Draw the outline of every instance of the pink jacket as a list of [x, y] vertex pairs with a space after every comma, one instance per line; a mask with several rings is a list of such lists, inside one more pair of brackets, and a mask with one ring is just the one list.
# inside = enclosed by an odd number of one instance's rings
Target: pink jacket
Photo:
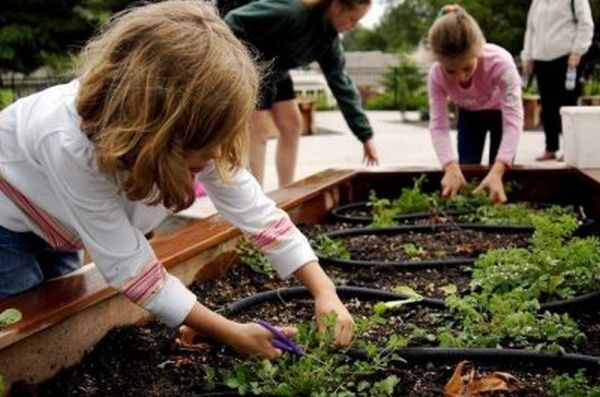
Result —
[[449, 99], [455, 102], [458, 107], [473, 111], [479, 110], [498, 109], [502, 111], [503, 125], [503, 133], [498, 153], [496, 159], [510, 166], [516, 153], [517, 146], [523, 127], [523, 109], [521, 95], [521, 79], [511, 54], [501, 47], [493, 44], [485, 44], [483, 51], [479, 58], [476, 71], [468, 88], [461, 87], [457, 80], [447, 74], [439, 62], [435, 62], [430, 69], [428, 77], [428, 84], [430, 119], [430, 127], [433, 145], [440, 163], [444, 166], [456, 158], [453, 151], [450, 138], [447, 105]]

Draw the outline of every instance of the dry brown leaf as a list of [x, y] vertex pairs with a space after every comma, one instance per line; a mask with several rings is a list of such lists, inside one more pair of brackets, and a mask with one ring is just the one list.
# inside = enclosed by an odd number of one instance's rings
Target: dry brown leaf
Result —
[[202, 334], [191, 328], [186, 326], [181, 326], [179, 329], [180, 334], [178, 338], [175, 339], [175, 343], [182, 348], [187, 349], [201, 351], [206, 351], [210, 349], [210, 344], [206, 343], [195, 343], [195, 338], [204, 336]]
[[481, 392], [496, 391], [510, 391], [518, 389], [518, 380], [510, 374], [505, 372], [496, 372], [482, 377], [475, 373], [474, 367], [464, 373], [464, 366], [471, 363], [462, 360], [457, 366], [451, 378], [443, 389], [444, 397], [480, 397]]

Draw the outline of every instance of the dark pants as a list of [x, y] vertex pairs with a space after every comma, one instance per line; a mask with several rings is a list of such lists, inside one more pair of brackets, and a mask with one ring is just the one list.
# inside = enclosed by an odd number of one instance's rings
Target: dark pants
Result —
[[61, 276], [76, 270], [81, 266], [82, 260], [80, 252], [75, 252], [55, 250], [45, 241], [33, 233], [29, 232], [14, 232], [0, 226], [0, 300], [31, 288], [49, 279]]
[[574, 90], [569, 91], [565, 89], [565, 79], [567, 67], [568, 56], [564, 56], [550, 61], [534, 61], [534, 69], [540, 94], [542, 110], [542, 119], [546, 140], [546, 150], [550, 152], [556, 152], [559, 148], [559, 135], [562, 130], [560, 111], [561, 106], [575, 106], [581, 89], [581, 84], [578, 78]]
[[460, 164], [481, 164], [483, 151], [486, 137], [488, 130], [490, 133], [490, 139], [489, 162], [490, 166], [494, 163], [502, 137], [503, 129], [502, 114], [500, 110], [490, 110], [470, 111], [461, 108], [459, 111], [457, 124], [458, 134], [458, 151]]

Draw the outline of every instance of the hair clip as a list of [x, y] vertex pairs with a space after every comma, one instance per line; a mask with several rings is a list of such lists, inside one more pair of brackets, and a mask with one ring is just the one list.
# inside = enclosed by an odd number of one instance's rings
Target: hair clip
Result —
[[438, 18], [451, 13], [458, 13], [461, 9], [459, 5], [455, 4], [450, 4], [442, 7], [439, 11], [437, 17]]

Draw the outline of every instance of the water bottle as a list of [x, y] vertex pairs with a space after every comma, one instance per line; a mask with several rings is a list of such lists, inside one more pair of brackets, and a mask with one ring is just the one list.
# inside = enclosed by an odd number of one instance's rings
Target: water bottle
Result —
[[577, 71], [576, 67], [570, 65], [567, 69], [565, 81], [565, 89], [569, 91], [571, 91], [575, 89], [577, 76]]

